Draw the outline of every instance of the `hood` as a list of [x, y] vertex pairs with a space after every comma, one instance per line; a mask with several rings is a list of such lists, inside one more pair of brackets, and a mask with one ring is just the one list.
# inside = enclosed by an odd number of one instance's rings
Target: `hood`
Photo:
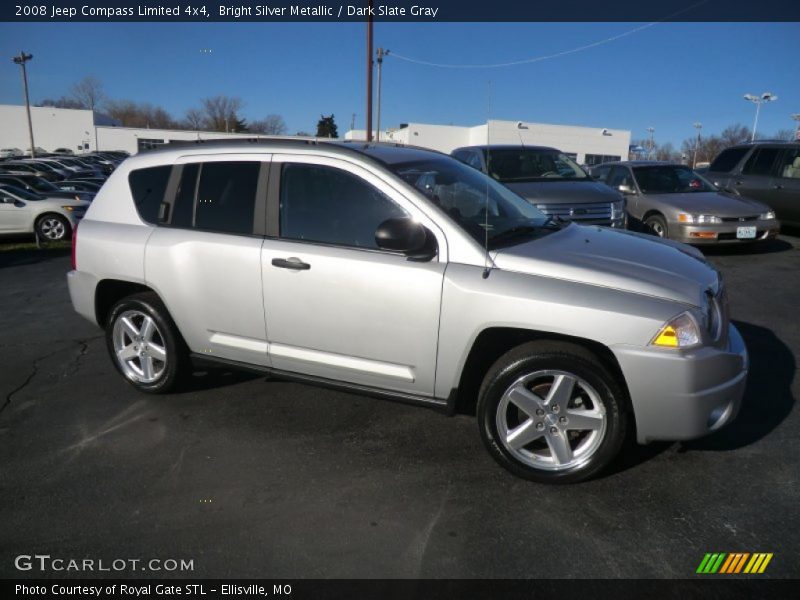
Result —
[[504, 185], [533, 204], [544, 202], [551, 204], [565, 204], [599, 202], [613, 202], [622, 200], [621, 194], [608, 186], [590, 179], [583, 181], [561, 181], [557, 179], [546, 181], [506, 183]]
[[498, 250], [493, 258], [496, 266], [501, 269], [584, 283], [667, 299], [695, 306], [702, 306], [704, 293], [709, 288], [716, 292], [718, 274], [696, 249], [686, 245], [648, 235], [597, 227], [571, 224], [556, 232], [532, 241]]
[[688, 193], [664, 194], [644, 194], [650, 199], [656, 199], [679, 210], [696, 214], [710, 214], [722, 217], [732, 217], [755, 216], [770, 210], [766, 205], [751, 199], [739, 196], [717, 192], [693, 192]]

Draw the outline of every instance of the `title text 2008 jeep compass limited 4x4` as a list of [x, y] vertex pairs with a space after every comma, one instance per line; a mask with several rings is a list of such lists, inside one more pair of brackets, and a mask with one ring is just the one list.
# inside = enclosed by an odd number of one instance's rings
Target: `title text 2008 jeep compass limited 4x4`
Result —
[[113, 364], [130, 383], [146, 393], [171, 390], [196, 357], [451, 410], [475, 406], [482, 438], [496, 461], [519, 476], [546, 482], [578, 481], [596, 474], [618, 453], [627, 430], [634, 428], [638, 441], [690, 439], [714, 431], [737, 415], [749, 364], [742, 338], [728, 320], [725, 292], [718, 273], [695, 250], [680, 244], [611, 229], [554, 222], [501, 184], [445, 155], [408, 147], [266, 140], [166, 148], [127, 159], [113, 174], [89, 208], [76, 237], [69, 287], [75, 310], [104, 328]]

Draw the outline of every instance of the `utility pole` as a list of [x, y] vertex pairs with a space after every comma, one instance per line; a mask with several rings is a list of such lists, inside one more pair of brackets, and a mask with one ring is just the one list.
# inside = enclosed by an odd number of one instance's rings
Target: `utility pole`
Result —
[[652, 161], [654, 150], [654, 134], [655, 128], [651, 126], [646, 129], [646, 131], [648, 131], [650, 135], [650, 145], [649, 143], [650, 148], [649, 149], [648, 156]]
[[383, 57], [389, 54], [389, 50], [384, 50], [381, 46], [377, 50], [377, 73], [378, 77], [377, 82], [377, 104], [376, 127], [376, 140], [380, 142], [381, 128], [381, 101], [382, 79], [382, 69]]
[[373, 19], [372, 15], [373, 7], [373, 0], [368, 0], [368, 6], [367, 35], [367, 86], [366, 125], [366, 142], [372, 142], [372, 103], [373, 81]]
[[356, 115], [356, 113], [352, 113], [350, 128], [351, 131], [354, 131], [355, 127]]
[[12, 58], [13, 62], [21, 66], [25, 101], [27, 116], [29, 133], [31, 158], [35, 158], [35, 148], [32, 124], [27, 77], [26, 67], [25, 63], [33, 58], [32, 54], [27, 54], [22, 50], [19, 55]]
[[696, 168], [697, 160], [698, 147], [699, 147], [702, 125], [703, 124], [699, 122], [695, 122], [693, 125], [697, 131], [697, 135], [695, 143], [694, 154], [692, 166], [693, 169]]

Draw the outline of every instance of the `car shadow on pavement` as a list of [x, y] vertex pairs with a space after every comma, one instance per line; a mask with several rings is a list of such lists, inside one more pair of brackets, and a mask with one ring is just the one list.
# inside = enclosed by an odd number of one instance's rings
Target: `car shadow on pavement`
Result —
[[735, 322], [744, 339], [750, 356], [750, 369], [741, 409], [736, 419], [716, 433], [704, 438], [682, 443], [682, 451], [702, 450], [721, 451], [734, 450], [755, 443], [773, 431], [790, 413], [795, 401], [791, 389], [796, 369], [796, 361], [792, 351], [770, 329], [743, 322]]
[[178, 394], [201, 391], [205, 391], [250, 381], [263, 376], [249, 371], [241, 370], [234, 370], [222, 368], [207, 368], [195, 369], [191, 376], [187, 377], [177, 392]]
[[70, 248], [44, 248], [32, 250], [14, 250], [0, 251], [0, 269], [10, 267], [30, 265], [57, 258], [69, 256], [71, 251]]
[[713, 246], [699, 246], [698, 248], [707, 256], [744, 255], [754, 255], [771, 254], [783, 252], [794, 249], [793, 244], [788, 241], [778, 238], [774, 238], [757, 243], [737, 244]]

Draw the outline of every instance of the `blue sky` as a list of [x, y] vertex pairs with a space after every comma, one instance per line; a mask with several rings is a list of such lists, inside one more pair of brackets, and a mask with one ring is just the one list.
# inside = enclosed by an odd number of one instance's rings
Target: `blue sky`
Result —
[[[492, 81], [491, 118], [629, 129], [635, 138], [646, 137], [646, 127], [654, 126], [656, 140], [678, 143], [693, 134], [692, 122], [702, 121], [704, 132], [713, 133], [734, 122], [751, 126], [755, 107], [741, 98], [743, 94], [771, 91], [780, 98], [762, 109], [758, 131], [770, 134], [794, 126], [788, 115], [800, 112], [800, 23], [725, 24], [709, 23], [663, 23], [586, 51], [532, 64], [496, 69], [438, 69], [386, 58], [382, 125], [393, 126], [407, 121], [471, 125], [487, 119], [487, 82]], [[334, 112], [341, 133], [348, 129], [354, 112], [358, 128], [364, 124], [365, 25], [360, 23], [317, 24], [179, 23], [0, 23], [0, 56], [11, 57], [22, 49], [36, 56], [29, 66], [32, 101], [66, 94], [70, 85], [89, 73], [102, 81], [109, 97], [161, 104], [177, 118], [207, 95], [226, 94], [243, 98], [245, 118], [256, 119], [273, 112], [284, 116], [290, 131], [313, 131], [320, 114]], [[375, 42], [401, 55], [428, 61], [463, 64], [505, 62], [552, 54], [618, 35], [640, 25], [629, 23], [474, 23], [402, 24], [375, 23]], [[22, 103], [19, 69], [9, 59], [0, 61], [0, 103]]]

